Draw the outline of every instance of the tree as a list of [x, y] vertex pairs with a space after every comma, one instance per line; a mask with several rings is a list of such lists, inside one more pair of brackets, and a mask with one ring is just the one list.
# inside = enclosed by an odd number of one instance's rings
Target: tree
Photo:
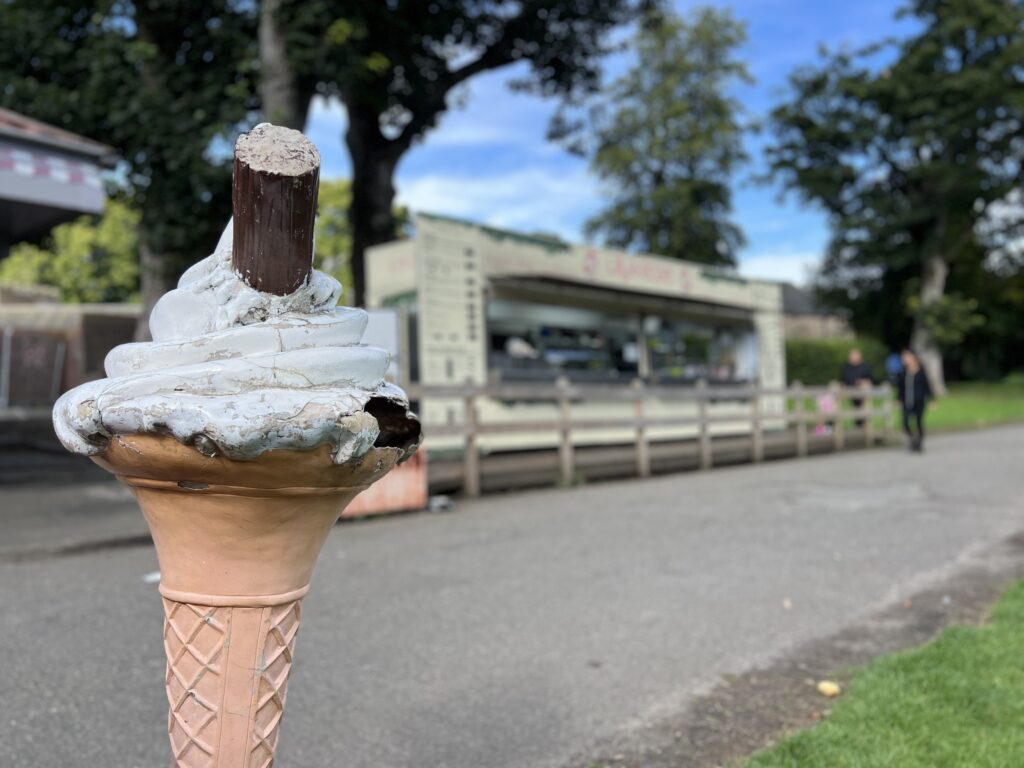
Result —
[[875, 330], [892, 345], [910, 339], [937, 391], [944, 391], [943, 352], [936, 324], [953, 317], [961, 326], [954, 338], [964, 338], [976, 327], [966, 278], [948, 292], [950, 272], [967, 278], [989, 268], [991, 230], [982, 238], [983, 223], [997, 230], [1015, 225], [1008, 220], [994, 223], [990, 214], [1021, 184], [1024, 165], [1024, 71], [1024, 5], [1018, 0], [913, 0], [904, 11], [920, 21], [921, 31], [899, 42], [886, 42], [857, 52], [827, 55], [821, 65], [794, 73], [791, 99], [774, 110], [771, 119], [777, 140], [768, 152], [772, 169], [806, 200], [820, 204], [829, 215], [832, 233], [820, 280], [824, 294], [853, 308], [855, 325], [864, 330]]
[[108, 144], [118, 149], [123, 164], [115, 176], [115, 192], [139, 212], [143, 300], [150, 304], [167, 288], [168, 281], [199, 255], [209, 251], [230, 211], [230, 152], [224, 150], [258, 105], [252, 72], [255, 59], [256, 15], [252, 5], [225, 0], [107, 0], [97, 3], [44, 0], [3, 0], [0, 13], [0, 104]]
[[0, 282], [22, 285], [49, 285], [59, 288], [63, 301], [73, 303], [121, 302], [137, 300], [139, 283], [137, 230], [139, 215], [121, 202], [109, 201], [101, 217], [83, 216], [71, 222], [59, 225], [51, 231], [43, 247], [27, 243], [15, 244], [7, 258], [0, 262]]
[[351, 186], [348, 180], [337, 179], [333, 180], [321, 180], [315, 229], [314, 266], [338, 279], [344, 290], [340, 303], [346, 304], [350, 294], [351, 271], [350, 266], [351, 242], [351, 232], [348, 220], [348, 211], [351, 199]]
[[449, 109], [451, 93], [479, 73], [524, 61], [530, 70], [514, 83], [519, 88], [570, 99], [594, 90], [599, 82], [601, 57], [612, 48], [607, 34], [613, 27], [632, 21], [658, 0], [432, 0], [352, 0], [342, 3], [331, 0], [281, 0], [276, 20], [285, 37], [291, 75], [297, 94], [312, 87], [325, 94], [339, 97], [347, 109], [348, 125], [345, 138], [352, 160], [353, 173], [350, 218], [353, 243], [352, 272], [355, 301], [362, 302], [365, 284], [364, 256], [365, 248], [394, 238], [394, 174], [403, 155]]
[[[730, 180], [737, 166], [747, 158], [742, 147], [742, 128], [739, 119], [740, 106], [728, 91], [739, 82], [751, 81], [745, 65], [734, 56], [745, 39], [745, 28], [727, 12], [707, 8], [696, 11], [691, 22], [667, 14], [642, 25], [635, 38], [636, 64], [611, 85], [590, 112], [590, 136], [573, 144], [575, 149], [591, 155], [591, 169], [614, 191], [610, 205], [587, 222], [587, 233], [613, 246], [713, 264], [735, 266], [735, 251], [743, 244], [742, 232], [730, 221], [731, 207]], [[562, 122], [564, 135], [577, 138], [583, 123]]]
[[98, 4], [49, 0], [1, 0], [0, 17], [0, 104], [115, 146], [124, 160], [118, 192], [140, 211], [143, 297], [150, 304], [187, 263], [211, 247], [230, 208], [230, 146], [235, 136], [256, 120], [259, 112], [278, 123], [301, 128], [315, 93], [341, 97], [350, 115], [346, 139], [353, 161], [352, 201], [353, 283], [355, 301], [362, 301], [364, 248], [394, 237], [394, 172], [403, 154], [432, 127], [449, 106], [449, 94], [478, 73], [522, 61], [530, 66], [515, 86], [570, 99], [597, 87], [601, 56], [612, 48], [606, 33], [655, 5], [659, 0], [431, 0], [362, 0], [342, 3], [331, 0], [264, 0], [258, 2], [175, 0], [105, 0]]
[[[15, 244], [8, 258], [0, 261], [0, 283], [29, 286], [46, 285], [58, 288], [64, 301], [72, 303], [130, 302], [139, 300], [138, 230], [139, 214], [122, 202], [111, 199], [100, 217], [82, 216], [72, 222], [56, 226], [40, 245], [25, 243]], [[350, 260], [351, 244], [348, 211], [351, 197], [350, 182], [345, 179], [326, 179], [321, 181], [315, 229], [314, 266], [334, 276], [345, 288], [340, 303], [347, 304], [351, 278]], [[408, 212], [400, 208], [395, 211], [397, 229], [393, 237], [400, 238], [408, 224]]]
[[307, 71], [301, 79], [293, 68], [287, 48], [287, 32], [282, 27], [281, 10], [282, 0], [262, 0], [259, 4], [258, 46], [259, 52], [259, 92], [263, 116], [269, 122], [303, 131], [307, 119], [310, 103], [317, 90], [318, 78], [315, 72]]
[[[346, 179], [321, 180], [315, 231], [314, 266], [338, 279], [344, 288], [339, 302], [344, 305], [352, 305], [351, 268], [351, 249], [352, 239], [348, 216], [351, 200], [351, 183]], [[403, 236], [409, 225], [409, 216], [406, 209], [399, 207], [394, 210], [395, 230], [390, 239], [397, 239]]]

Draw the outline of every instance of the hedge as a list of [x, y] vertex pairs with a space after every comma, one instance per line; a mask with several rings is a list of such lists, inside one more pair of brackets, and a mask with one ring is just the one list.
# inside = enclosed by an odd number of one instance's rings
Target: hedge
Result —
[[888, 351], [882, 343], [870, 338], [833, 338], [831, 339], [790, 339], [785, 342], [787, 374], [790, 382], [799, 381], [806, 385], [824, 385], [838, 380], [842, 366], [846, 361], [850, 350], [855, 347], [861, 350], [865, 361], [871, 368], [876, 381], [884, 380], [886, 373], [884, 364]]

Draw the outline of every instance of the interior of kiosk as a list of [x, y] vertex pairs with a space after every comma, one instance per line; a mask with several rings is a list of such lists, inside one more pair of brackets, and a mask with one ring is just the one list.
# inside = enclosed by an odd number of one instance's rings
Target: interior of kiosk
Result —
[[562, 376], [579, 383], [628, 383], [635, 379], [661, 385], [692, 385], [701, 380], [720, 385], [755, 382], [758, 370], [758, 345], [751, 312], [738, 308], [592, 287], [552, 280], [493, 278], [486, 304], [488, 343], [488, 366], [491, 380], [548, 382]]

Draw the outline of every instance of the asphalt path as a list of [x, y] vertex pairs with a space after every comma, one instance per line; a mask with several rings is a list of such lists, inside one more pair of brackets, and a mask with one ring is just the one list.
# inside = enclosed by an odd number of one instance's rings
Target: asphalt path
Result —
[[[828, 636], [882, 606], [951, 574], [986, 547], [1024, 529], [1024, 427], [935, 437], [924, 456], [886, 449], [576, 488], [487, 497], [447, 513], [343, 524], [333, 531], [323, 552], [304, 611], [277, 766], [363, 768], [559, 768], [585, 765], [598, 747], [636, 738], [648, 726], [672, 715], [726, 674], [741, 672], [815, 638]], [[168, 763], [161, 635], [162, 609], [153, 583], [158, 563], [150, 546], [134, 546], [0, 563], [0, 766], [164, 768]], [[59, 506], [75, 503], [67, 489], [38, 486], [0, 489], [0, 507], [11, 513], [8, 528], [38, 509], [55, 517], [55, 536], [61, 536]], [[83, 491], [78, 495], [117, 515], [127, 515], [131, 503], [117, 492]]]

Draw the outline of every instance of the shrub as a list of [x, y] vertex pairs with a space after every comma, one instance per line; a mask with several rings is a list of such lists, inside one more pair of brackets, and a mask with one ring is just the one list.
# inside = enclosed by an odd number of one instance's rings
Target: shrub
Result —
[[43, 247], [27, 243], [20, 243], [13, 246], [8, 257], [0, 262], [0, 281], [14, 285], [50, 285], [60, 290], [63, 301], [73, 303], [138, 301], [138, 250], [137, 233], [139, 214], [122, 202], [110, 200], [101, 216], [83, 216], [53, 228]]
[[1003, 380], [1003, 383], [1012, 387], [1024, 387], [1024, 370], [1018, 370], [1007, 374]]
[[884, 380], [886, 375], [884, 362], [888, 352], [882, 343], [870, 338], [847, 339], [842, 337], [830, 339], [789, 339], [785, 343], [787, 372], [789, 382], [799, 381], [806, 385], [817, 386], [838, 380], [841, 368], [846, 361], [850, 350], [855, 347], [861, 349], [865, 362], [870, 366], [876, 381]]

